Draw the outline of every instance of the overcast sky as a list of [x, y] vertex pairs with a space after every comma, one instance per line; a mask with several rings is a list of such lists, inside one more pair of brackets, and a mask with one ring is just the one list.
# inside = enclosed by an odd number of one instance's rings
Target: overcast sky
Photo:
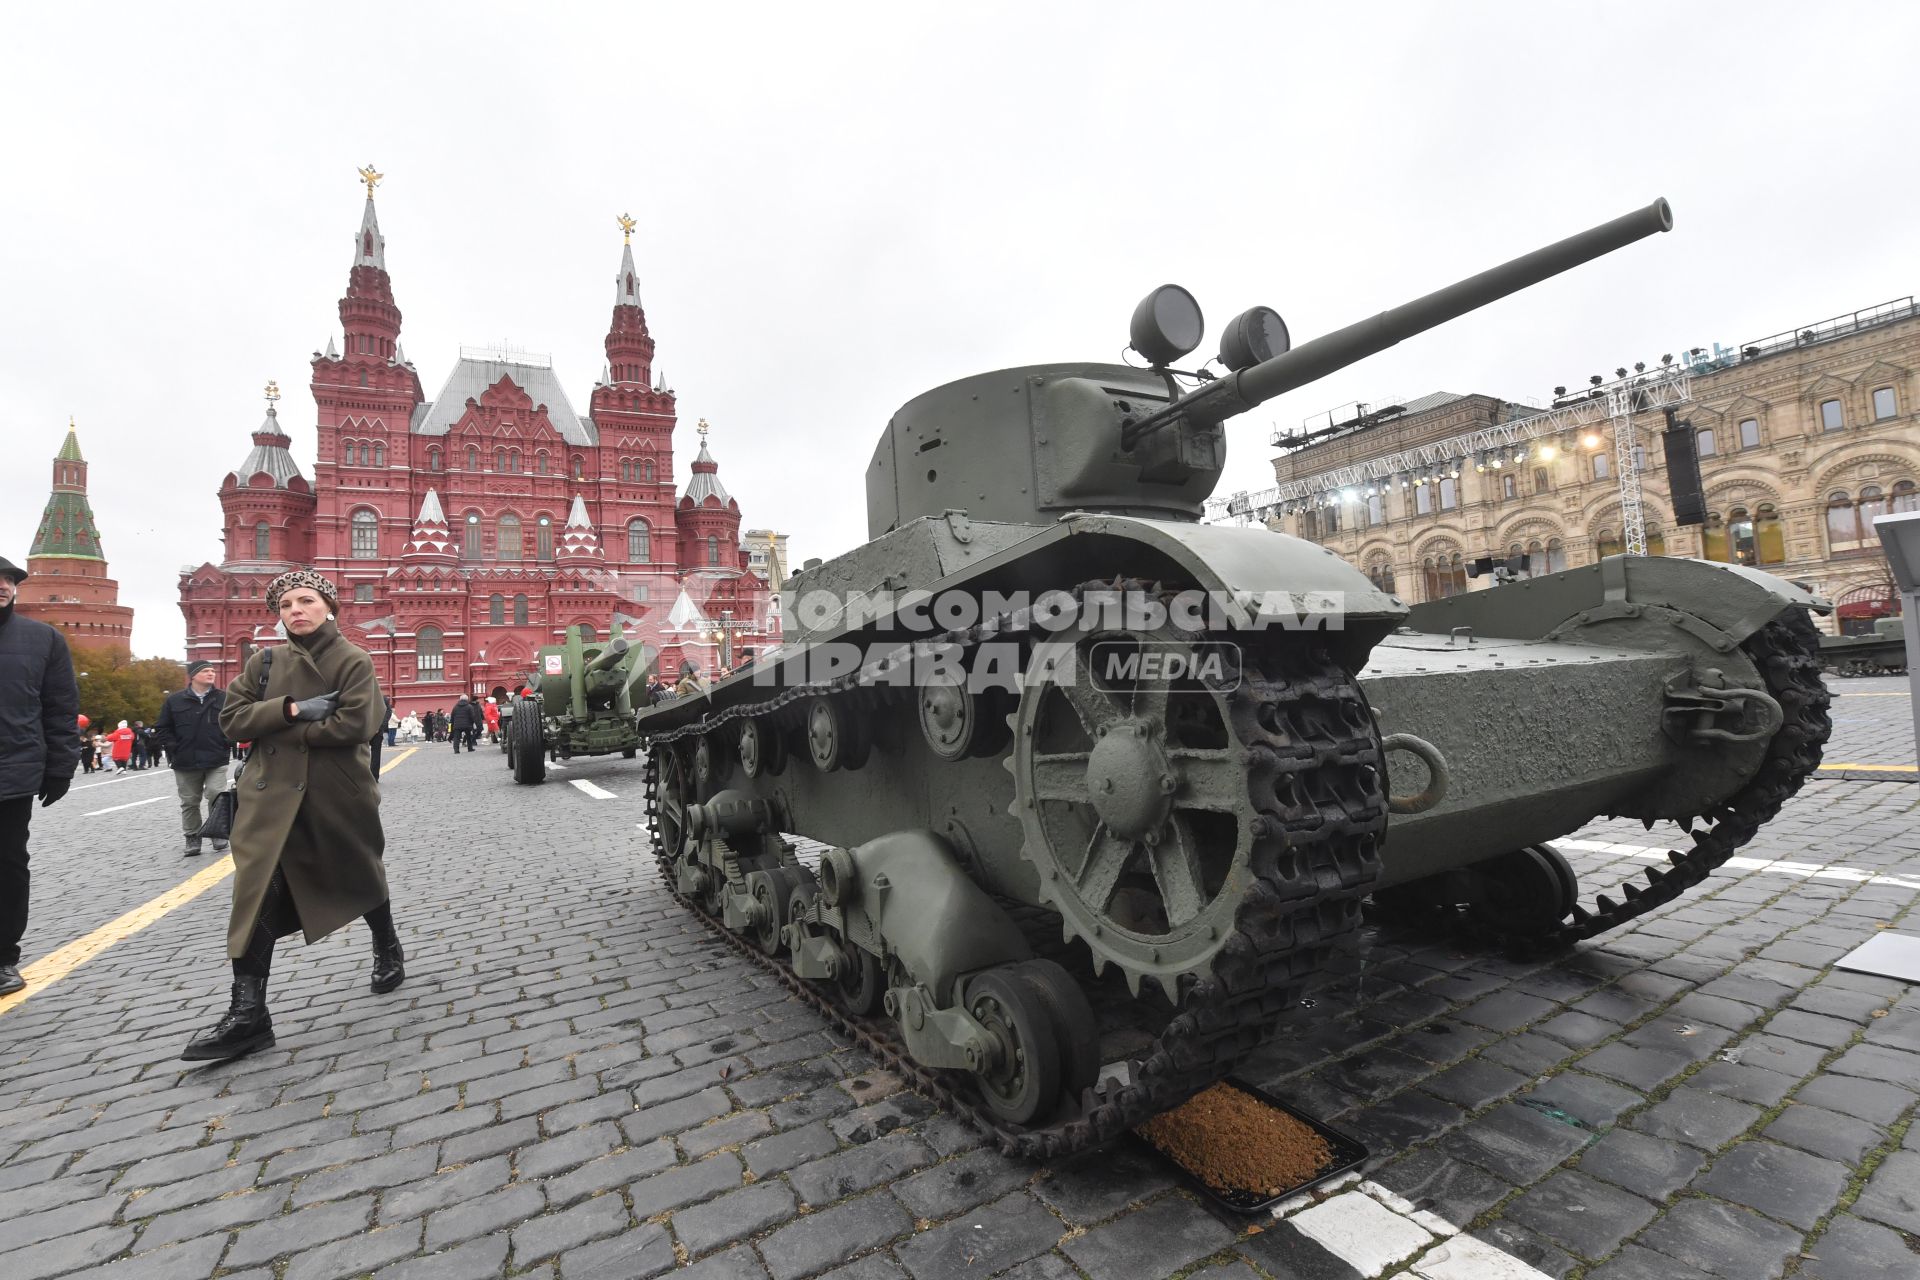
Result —
[[217, 483], [247, 452], [272, 377], [302, 470], [312, 476], [311, 354], [334, 335], [362, 200], [355, 167], [372, 162], [405, 349], [432, 395], [464, 344], [502, 343], [550, 354], [578, 410], [599, 373], [620, 243], [614, 216], [630, 209], [657, 366], [678, 394], [682, 469], [700, 416], [747, 524], [788, 531], [793, 559], [841, 554], [865, 538], [863, 468], [892, 409], [927, 387], [976, 371], [1042, 361], [1117, 359], [1134, 301], [1165, 280], [1193, 290], [1213, 328], [1254, 302], [1279, 308], [1299, 342], [1666, 195], [1677, 229], [1346, 369], [1239, 420], [1221, 493], [1272, 484], [1268, 433], [1337, 405], [1448, 390], [1531, 398], [1667, 350], [1749, 340], [1916, 291], [1920, 5], [1551, 4], [504, 5], [285, 6], [34, 5], [9, 8], [7, 198], [0, 216], [0, 428], [11, 470], [0, 515], [0, 553], [24, 562], [69, 415], [77, 419], [105, 547], [144, 655], [182, 652], [177, 571], [220, 555]]

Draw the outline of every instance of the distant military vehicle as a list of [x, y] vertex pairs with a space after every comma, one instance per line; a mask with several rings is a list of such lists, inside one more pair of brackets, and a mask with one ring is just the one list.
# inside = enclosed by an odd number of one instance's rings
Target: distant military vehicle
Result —
[[549, 760], [617, 754], [634, 759], [640, 741], [635, 725], [636, 689], [642, 689], [658, 655], [652, 646], [617, 635], [603, 644], [592, 640], [590, 630], [576, 625], [567, 629], [564, 643], [539, 649], [533, 695], [513, 699], [511, 720], [504, 726], [508, 766], [517, 783], [536, 784], [544, 781]]
[[1823, 669], [1844, 677], [1897, 674], [1907, 672], [1907, 655], [1902, 616], [1876, 618], [1871, 633], [1862, 635], [1822, 636], [1820, 643], [1820, 659]]

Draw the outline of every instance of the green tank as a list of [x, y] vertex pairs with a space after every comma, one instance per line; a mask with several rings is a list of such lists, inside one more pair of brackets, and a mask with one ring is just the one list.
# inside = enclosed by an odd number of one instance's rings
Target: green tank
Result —
[[616, 634], [603, 644], [592, 639], [591, 629], [576, 625], [567, 629], [563, 644], [544, 646], [538, 651], [531, 695], [515, 697], [502, 725], [508, 767], [517, 783], [538, 784], [545, 780], [548, 760], [617, 754], [634, 759], [641, 741], [635, 723], [634, 689], [653, 668], [658, 653], [649, 645], [625, 639], [624, 629], [616, 624]]
[[[1321, 547], [1275, 532], [1199, 522], [1225, 462], [1225, 421], [1353, 360], [1672, 225], [1664, 201], [1292, 350], [1280, 316], [1258, 307], [1229, 324], [1215, 378], [1173, 369], [1201, 340], [1199, 308], [1175, 285], [1156, 290], [1133, 315], [1132, 344], [1147, 367], [1083, 363], [1024, 367], [964, 378], [908, 401], [885, 428], [867, 472], [870, 542], [792, 576], [782, 608], [788, 643], [745, 673], [640, 715], [654, 851], [677, 898], [924, 1089], [990, 1131], [1005, 1151], [1044, 1158], [1103, 1142], [1218, 1079], [1254, 1048], [1362, 918], [1363, 903], [1454, 921], [1515, 944], [1552, 945], [1596, 934], [1678, 894], [1732, 854], [1815, 769], [1829, 727], [1805, 612], [1821, 603], [1782, 580], [1731, 565], [1626, 557], [1412, 608]], [[1695, 824], [1684, 849], [1639, 882], [1587, 897], [1549, 842], [1607, 814]]]
[[1822, 636], [1820, 643], [1820, 659], [1824, 669], [1843, 677], [1902, 674], [1907, 671], [1907, 656], [1902, 616], [1876, 618], [1869, 633], [1858, 635]]

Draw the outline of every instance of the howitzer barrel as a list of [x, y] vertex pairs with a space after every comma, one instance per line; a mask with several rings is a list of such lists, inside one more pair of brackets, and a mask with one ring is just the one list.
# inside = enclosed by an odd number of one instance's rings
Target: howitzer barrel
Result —
[[622, 638], [615, 638], [608, 643], [597, 656], [587, 666], [588, 672], [601, 672], [613, 670], [619, 665], [631, 646], [629, 641]]
[[1407, 303], [1308, 342], [1299, 347], [1212, 382], [1137, 424], [1125, 441], [1181, 416], [1196, 424], [1216, 423], [1324, 376], [1419, 333], [1641, 239], [1673, 228], [1671, 208], [1664, 198], [1649, 205]]

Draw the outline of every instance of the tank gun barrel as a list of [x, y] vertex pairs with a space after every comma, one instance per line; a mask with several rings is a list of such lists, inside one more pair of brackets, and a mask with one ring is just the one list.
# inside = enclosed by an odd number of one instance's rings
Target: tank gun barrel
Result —
[[1672, 211], [1664, 197], [1646, 206], [1409, 302], [1325, 335], [1245, 369], [1210, 382], [1123, 432], [1123, 444], [1130, 448], [1139, 437], [1177, 419], [1199, 426], [1221, 422], [1426, 330], [1651, 235], [1672, 229]]

